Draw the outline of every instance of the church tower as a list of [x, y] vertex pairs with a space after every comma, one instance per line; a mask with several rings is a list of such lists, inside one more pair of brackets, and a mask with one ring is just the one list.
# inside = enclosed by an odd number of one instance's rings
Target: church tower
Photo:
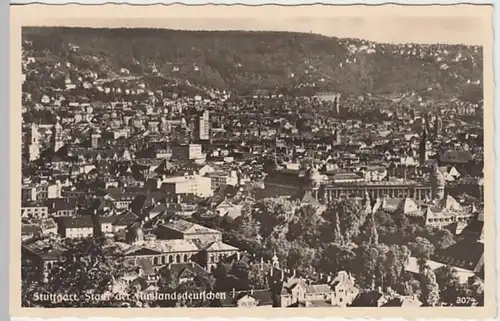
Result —
[[425, 126], [422, 131], [421, 139], [419, 147], [419, 160], [420, 166], [423, 166], [425, 162], [428, 158], [427, 147], [427, 130]]
[[95, 149], [99, 147], [99, 143], [101, 136], [101, 131], [97, 128], [95, 128], [92, 133], [91, 136], [91, 148], [93, 148]]
[[41, 136], [37, 124], [32, 124], [29, 132], [28, 143], [28, 150], [29, 160], [30, 162], [38, 159], [40, 155], [40, 138]]
[[432, 199], [436, 200], [440, 200], [444, 198], [445, 194], [445, 190], [446, 180], [444, 176], [440, 171], [438, 166], [435, 166], [434, 170], [435, 171], [431, 174], [430, 179], [432, 194]]
[[308, 188], [312, 193], [312, 194], [316, 200], [318, 200], [319, 194], [319, 190], [321, 186], [323, 181], [323, 177], [315, 166], [314, 165], [306, 172], [307, 178], [307, 182]]
[[60, 148], [62, 148], [64, 144], [63, 137], [63, 128], [60, 123], [59, 121], [59, 117], [58, 117], [52, 131], [53, 132], [52, 137], [52, 144], [53, 152], [57, 152]]
[[273, 268], [279, 268], [279, 260], [276, 254], [276, 252], [274, 249], [272, 260], [272, 264]]
[[338, 128], [336, 130], [335, 128], [334, 135], [334, 145], [333, 143], [334, 147], [336, 145], [341, 145], [342, 141], [340, 134], [340, 132]]
[[340, 115], [340, 96], [338, 93], [336, 96], [335, 94], [334, 103], [335, 111], [337, 116]]

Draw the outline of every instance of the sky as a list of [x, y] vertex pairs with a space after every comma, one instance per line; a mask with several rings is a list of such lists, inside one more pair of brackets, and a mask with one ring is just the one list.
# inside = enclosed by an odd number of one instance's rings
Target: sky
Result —
[[329, 36], [358, 38], [387, 43], [436, 43], [482, 45], [491, 41], [493, 25], [492, 20], [493, 12], [490, 6], [368, 6], [298, 6], [285, 8], [277, 6], [246, 7], [242, 6], [217, 6], [207, 7], [185, 6], [117, 6], [111, 7], [104, 6], [77, 6], [72, 10], [65, 6], [51, 6], [27, 8], [22, 17], [29, 17], [29, 25], [105, 27], [148, 27], [190, 30], [242, 30], [310, 32]]

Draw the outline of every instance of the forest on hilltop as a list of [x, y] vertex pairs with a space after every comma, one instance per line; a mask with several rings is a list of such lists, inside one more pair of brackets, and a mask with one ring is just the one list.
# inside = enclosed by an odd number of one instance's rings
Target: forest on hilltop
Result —
[[[173, 79], [186, 80], [198, 85], [240, 92], [246, 92], [258, 89], [268, 89], [298, 87], [313, 84], [317, 90], [330, 90], [352, 95], [418, 92], [434, 91], [442, 98], [458, 97], [475, 85], [470, 83], [482, 79], [482, 50], [460, 45], [412, 45], [411, 50], [418, 53], [405, 52], [409, 46], [388, 44], [376, 44], [372, 53], [352, 52], [351, 45], [362, 46], [368, 42], [357, 39], [342, 39], [314, 34], [286, 32], [212, 31], [182, 31], [162, 29], [125, 29], [57, 28], [23, 28], [23, 40], [32, 43], [27, 49], [34, 56], [56, 59], [78, 58], [81, 64], [91, 69], [105, 70], [117, 70], [127, 67], [132, 73], [140, 75], [150, 72], [153, 64], [163, 76]], [[79, 46], [78, 54], [70, 50], [70, 44]], [[448, 53], [437, 60], [437, 53], [444, 52]], [[465, 57], [457, 61], [457, 55]]]

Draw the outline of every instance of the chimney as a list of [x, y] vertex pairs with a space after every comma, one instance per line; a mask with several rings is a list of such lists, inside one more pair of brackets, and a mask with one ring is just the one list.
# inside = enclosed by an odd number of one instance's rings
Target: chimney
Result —
[[232, 288], [232, 297], [235, 297], [236, 295], [236, 293], [235, 288]]
[[328, 275], [327, 278], [327, 283], [330, 283], [332, 279], [331, 275]]
[[250, 292], [251, 295], [255, 294], [254, 293], [254, 289], [252, 288]]
[[236, 252], [236, 256], [238, 261], [240, 260], [240, 252]]
[[377, 292], [381, 294], [383, 294], [382, 287], [380, 286], [377, 287]]
[[292, 277], [295, 277], [296, 275], [296, 271], [294, 268], [292, 271]]

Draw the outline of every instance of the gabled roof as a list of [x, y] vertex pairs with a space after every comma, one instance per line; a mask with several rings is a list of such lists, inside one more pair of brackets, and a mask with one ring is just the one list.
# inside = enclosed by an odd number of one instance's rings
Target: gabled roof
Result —
[[313, 206], [317, 206], [321, 205], [317, 199], [312, 195], [310, 191], [306, 190], [308, 191], [301, 191], [291, 198], [292, 201], [298, 200], [301, 204], [308, 204]]
[[475, 240], [475, 241], [464, 239], [442, 250], [436, 251], [432, 258], [434, 261], [471, 271], [477, 272], [484, 263], [484, 243]]
[[138, 258], [137, 261], [137, 265], [143, 270], [146, 275], [150, 275], [155, 273], [153, 266], [150, 260], [146, 258]]
[[457, 164], [466, 164], [473, 160], [473, 157], [471, 153], [467, 151], [457, 150], [450, 150], [440, 153], [439, 157], [439, 161], [442, 163]]
[[404, 214], [411, 214], [419, 211], [418, 205], [417, 205], [413, 199], [407, 197], [405, 198], [404, 198], [399, 202], [397, 210], [403, 211], [401, 212]]
[[201, 225], [190, 222], [183, 220], [174, 220], [176, 221], [166, 223], [162, 225], [162, 226], [187, 234], [219, 234], [220, 232]]
[[224, 243], [220, 241], [216, 241], [218, 242], [214, 242], [207, 246], [204, 250], [207, 251], [238, 251], [239, 249], [235, 247], [228, 244]]
[[455, 200], [452, 196], [448, 195], [447, 194], [439, 203], [439, 207], [443, 208], [441, 209], [452, 210], [460, 211], [462, 210], [462, 206], [460, 205], [458, 201]]
[[195, 262], [189, 262], [187, 263], [172, 263], [167, 267], [171, 273], [175, 275], [184, 277], [188, 277], [188, 275], [192, 275], [193, 276], [198, 275], [202, 276], [203, 275], [208, 275], [210, 274], [197, 263]]

